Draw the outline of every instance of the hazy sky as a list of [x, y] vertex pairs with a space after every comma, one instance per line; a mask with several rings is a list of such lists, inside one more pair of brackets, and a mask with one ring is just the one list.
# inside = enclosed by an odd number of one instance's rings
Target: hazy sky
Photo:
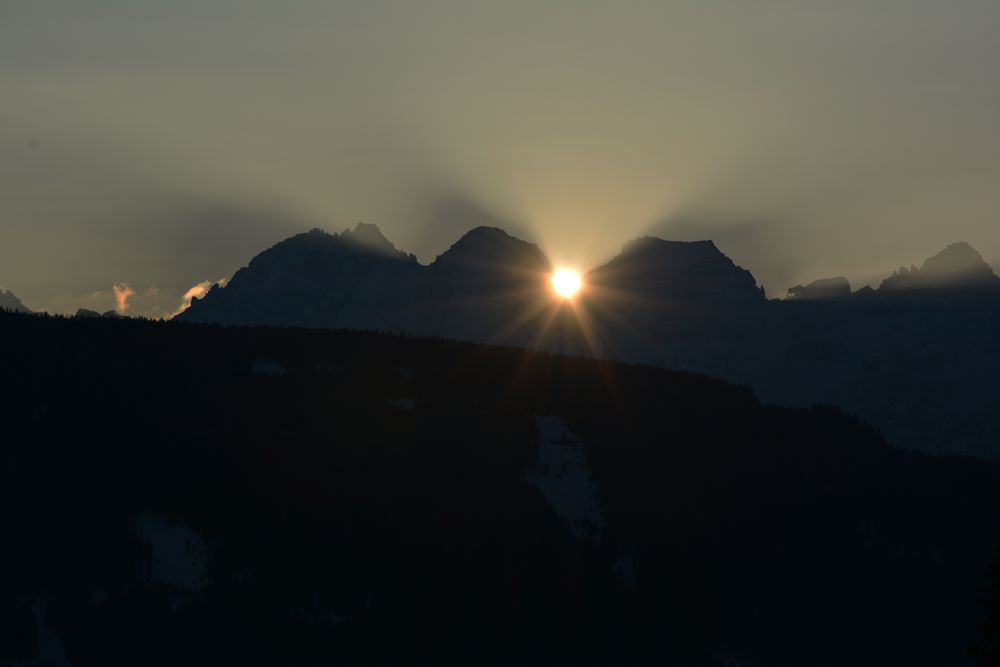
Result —
[[419, 0], [340, 2], [326, 0], [0, 0], [0, 282], [33, 308], [59, 312], [115, 306], [114, 284], [131, 286], [133, 314], [162, 315], [177, 307], [184, 292], [199, 282], [224, 278], [274, 241], [317, 225], [335, 232], [360, 220], [377, 223], [398, 246], [429, 262], [474, 224], [495, 223], [539, 243], [556, 261], [587, 268], [613, 255], [625, 241], [644, 232], [675, 239], [711, 238], [777, 297], [797, 282], [843, 273], [859, 286], [964, 239], [996, 266], [1000, 257], [1000, 7], [996, 0], [664, 0], [641, 2]]

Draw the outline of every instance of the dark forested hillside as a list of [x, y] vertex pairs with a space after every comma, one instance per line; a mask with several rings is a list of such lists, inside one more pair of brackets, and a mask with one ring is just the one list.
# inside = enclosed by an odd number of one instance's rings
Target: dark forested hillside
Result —
[[889, 447], [875, 431], [833, 408], [787, 409], [762, 406], [748, 389], [696, 375], [505, 348], [347, 331], [229, 328], [192, 324], [0, 314], [0, 403], [4, 433], [0, 447], [0, 664], [391, 664], [959, 665], [967, 663], [986, 613], [978, 606], [1000, 535], [1000, 465], [918, 454]]

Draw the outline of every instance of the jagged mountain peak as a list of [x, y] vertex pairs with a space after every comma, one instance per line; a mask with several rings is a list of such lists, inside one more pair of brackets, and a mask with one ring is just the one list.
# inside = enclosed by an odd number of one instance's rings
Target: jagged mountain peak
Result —
[[643, 236], [626, 243], [619, 254], [604, 265], [588, 273], [588, 282], [625, 288], [638, 292], [661, 292], [675, 298], [736, 298], [750, 302], [764, 302], [764, 294], [751, 273], [737, 265], [710, 240], [690, 241], [671, 241], [649, 236]]
[[659, 273], [681, 273], [710, 269], [719, 271], [742, 270], [710, 240], [686, 241], [673, 241], [650, 236], [642, 236], [624, 244], [620, 253], [604, 266], [629, 265], [634, 270]]
[[406, 288], [422, 268], [414, 256], [398, 251], [374, 224], [359, 223], [353, 228], [337, 234], [330, 234], [318, 228], [288, 238], [257, 255], [223, 287], [214, 287], [201, 299], [192, 300], [191, 306], [176, 317], [183, 321], [202, 321], [232, 324], [271, 324], [368, 328], [386, 327]]
[[382, 233], [377, 225], [369, 223], [358, 222], [353, 230], [347, 229], [339, 235], [340, 239], [354, 245], [388, 255], [393, 255], [400, 252]]
[[432, 266], [440, 268], [459, 265], [488, 268], [496, 268], [502, 266], [513, 269], [529, 268], [544, 271], [550, 270], [551, 265], [548, 259], [537, 245], [519, 239], [496, 227], [480, 226], [470, 230], [435, 260]]
[[25, 306], [21, 301], [13, 292], [0, 288], [0, 309], [4, 310], [8, 310], [16, 312], [22, 312], [28, 313], [33, 312]]
[[347, 229], [338, 234], [331, 234], [319, 228], [295, 235], [278, 243], [254, 257], [249, 265], [256, 268], [263, 266], [296, 266], [316, 264], [326, 264], [337, 259], [356, 257], [360, 259], [370, 256], [381, 256], [386, 258], [416, 262], [416, 258], [400, 251], [384, 236], [375, 224], [359, 223], [352, 229]]
[[671, 252], [679, 254], [686, 254], [692, 256], [710, 256], [723, 255], [712, 240], [682, 241], [667, 240], [652, 236], [642, 236], [625, 243], [622, 248], [620, 256], [628, 256], [637, 254], [658, 252], [662, 253]]
[[948, 287], [983, 287], [1000, 286], [1000, 280], [978, 252], [969, 244], [964, 241], [951, 244], [933, 256], [925, 260], [920, 268], [912, 266], [908, 269], [903, 266], [881, 283], [880, 289], [892, 290], [897, 289], [922, 289]]
[[966, 242], [958, 242], [950, 245], [940, 252], [925, 261], [920, 271], [929, 278], [938, 278], [947, 279], [951, 277], [982, 276], [989, 276], [995, 278], [995, 274], [979, 253]]

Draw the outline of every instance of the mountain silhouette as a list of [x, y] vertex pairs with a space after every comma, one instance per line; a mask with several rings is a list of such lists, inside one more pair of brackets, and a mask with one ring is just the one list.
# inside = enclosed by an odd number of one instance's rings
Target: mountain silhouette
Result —
[[630, 294], [650, 296], [656, 299], [715, 307], [764, 303], [765, 295], [750, 272], [737, 266], [710, 241], [682, 242], [668, 241], [653, 237], [642, 237], [624, 245], [619, 255], [600, 267], [588, 273], [588, 284], [622, 291]]
[[849, 281], [842, 276], [832, 278], [816, 280], [804, 286], [798, 285], [788, 289], [787, 299], [808, 300], [817, 300], [843, 298], [851, 295], [851, 287]]
[[[549, 289], [550, 261], [536, 245], [522, 241], [493, 226], [472, 229], [426, 267], [412, 256], [400, 252], [372, 225], [359, 224], [354, 230], [332, 235], [317, 230], [295, 236], [258, 255], [224, 287], [215, 287], [176, 318], [181, 321], [247, 325], [272, 325], [382, 329], [488, 342], [545, 345], [544, 324], [549, 323], [579, 342]], [[710, 317], [765, 304], [764, 294], [748, 271], [738, 267], [709, 241], [679, 243], [646, 237], [626, 244], [619, 255], [587, 275], [586, 307], [593, 307], [595, 317], [612, 316], [621, 306], [631, 310], [629, 317], [676, 322], [679, 318]]]
[[535, 244], [528, 243], [516, 238], [499, 228], [482, 226], [470, 230], [446, 251], [439, 256], [431, 266], [438, 271], [468, 271], [482, 275], [498, 276], [503, 281], [515, 276], [520, 272], [535, 274], [551, 270], [550, 262]]
[[499, 228], [482, 226], [471, 230], [437, 258], [423, 272], [419, 294], [411, 295], [408, 329], [420, 333], [487, 342], [528, 344], [544, 313], [551, 308], [552, 302], [546, 289], [551, 263], [537, 246], [511, 236]]
[[962, 242], [950, 245], [939, 253], [927, 259], [920, 268], [912, 265], [909, 269], [901, 267], [881, 284], [879, 290], [922, 290], [948, 288], [955, 289], [1000, 288], [1000, 280], [978, 252], [966, 243]]
[[30, 313], [33, 311], [27, 308], [13, 292], [0, 288], [0, 309], [17, 312]]
[[248, 266], [238, 271], [225, 287], [215, 286], [201, 299], [192, 300], [191, 307], [177, 317], [180, 321], [220, 323], [234, 325], [272, 325], [390, 330], [498, 342], [528, 342], [529, 322], [513, 330], [510, 326], [524, 312], [537, 312], [551, 304], [544, 289], [550, 270], [549, 261], [536, 246], [517, 239], [496, 228], [482, 227], [471, 230], [427, 267], [419, 264], [414, 256], [399, 252], [374, 225], [359, 223], [353, 230], [331, 235], [317, 229], [289, 238], [254, 258]]
[[193, 299], [191, 306], [177, 319], [194, 322], [213, 322], [234, 325], [271, 325], [342, 328], [395, 329], [401, 324], [396, 315], [406, 304], [405, 286], [413, 285], [420, 269], [414, 257], [398, 251], [380, 232], [376, 226], [360, 223], [353, 229], [337, 234], [329, 234], [318, 229], [286, 239], [257, 256], [244, 268], [238, 271], [224, 288], [216, 285], [201, 299]]
[[585, 288], [570, 307], [553, 295], [548, 283], [552, 265], [539, 248], [494, 227], [476, 227], [426, 267], [392, 245], [374, 225], [362, 225], [333, 236], [318, 230], [295, 236], [258, 255], [224, 287], [216, 286], [176, 319], [191, 322], [385, 330], [471, 341], [508, 344], [651, 364], [717, 376], [751, 386], [765, 401], [798, 407], [827, 402], [851, 411], [883, 430], [894, 444], [914, 449], [1000, 458], [1000, 398], [993, 388], [993, 378], [1000, 377], [1000, 280], [970, 245], [958, 242], [924, 261], [920, 267], [895, 272], [877, 289], [852, 290], [843, 276], [792, 287], [786, 300], [768, 300], [751, 273], [735, 264], [710, 241], [676, 242], [646, 236], [625, 244], [619, 254], [585, 275]]
[[[755, 387], [763, 399], [783, 404], [831, 403], [853, 412], [881, 429], [896, 444], [925, 451], [1000, 458], [1000, 397], [994, 389], [1000, 370], [1000, 281], [978, 252], [966, 243], [955, 243], [922, 262], [921, 266], [898, 270], [884, 280], [878, 289], [864, 288], [847, 297], [843, 285], [837, 296], [820, 301], [794, 298], [772, 304], [760, 361], [755, 368], [744, 368], [742, 379]], [[739, 365], [738, 360], [729, 359], [730, 369]]]

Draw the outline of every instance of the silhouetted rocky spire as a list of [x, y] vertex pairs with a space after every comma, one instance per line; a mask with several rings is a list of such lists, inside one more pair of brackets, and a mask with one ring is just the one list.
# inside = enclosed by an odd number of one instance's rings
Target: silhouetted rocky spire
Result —
[[358, 222], [353, 230], [346, 230], [338, 236], [341, 240], [357, 246], [388, 255], [393, 255], [399, 252], [396, 248], [381, 232], [377, 225], [362, 222]]
[[31, 313], [32, 311], [25, 306], [13, 292], [0, 288], [0, 309], [18, 312]]
[[491, 268], [516, 269], [526, 269], [538, 271], [548, 271], [552, 265], [537, 245], [515, 238], [503, 230], [495, 227], [480, 226], [469, 231], [435, 260], [431, 266], [438, 269], [453, 267], [459, 267], [487, 269]]
[[912, 266], [908, 269], [903, 266], [881, 283], [880, 290], [928, 289], [950, 287], [972, 288], [981, 287], [1000, 287], [1000, 280], [978, 252], [967, 243], [961, 242], [952, 244], [937, 254], [927, 259], [920, 268]]

